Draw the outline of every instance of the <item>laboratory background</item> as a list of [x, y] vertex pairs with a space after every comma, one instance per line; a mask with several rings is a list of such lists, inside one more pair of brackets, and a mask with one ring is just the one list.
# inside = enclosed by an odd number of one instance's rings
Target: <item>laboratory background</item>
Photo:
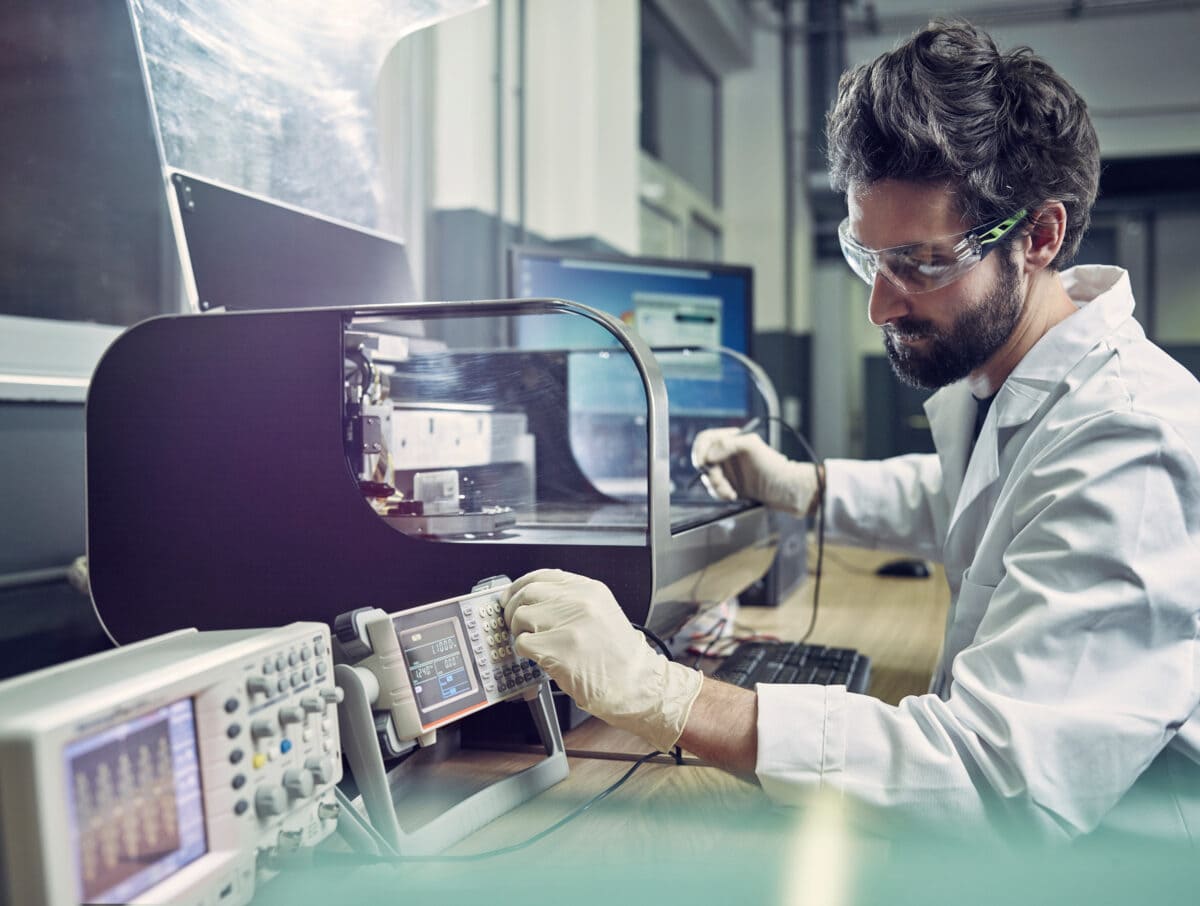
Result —
[[[139, 655], [162, 688], [161, 724], [137, 725], [159, 753], [199, 744], [199, 762], [173, 769], [180, 801], [192, 802], [161, 833], [176, 833], [171, 867], [95, 878], [77, 826], [86, 806], [66, 795], [17, 797], [6, 777], [1, 825], [11, 875], [13, 859], [50, 865], [63, 884], [40, 893], [45, 903], [155, 900], [153, 884], [196, 869], [220, 847], [259, 854], [230, 864], [228, 879], [186, 889], [198, 904], [303, 896], [305, 885], [263, 869], [264, 838], [212, 825], [208, 731], [229, 737], [219, 759], [273, 758], [279, 790], [232, 800], [294, 848], [318, 847], [336, 824], [353, 843], [406, 851], [387, 779], [365, 780], [382, 753], [400, 759], [437, 723], [427, 716], [452, 701], [474, 716], [484, 740], [499, 734], [502, 697], [529, 699], [547, 764], [532, 769], [542, 797], [553, 796], [568, 756], [595, 746], [570, 735], [585, 717], [553, 700], [540, 674], [514, 661], [485, 586], [474, 584], [543, 562], [600, 576], [641, 604], [626, 605], [633, 622], [674, 632], [700, 607], [742, 595], [742, 610], [770, 614], [811, 593], [816, 525], [714, 503], [697, 483], [688, 452], [697, 432], [711, 425], [757, 429], [792, 456], [878, 458], [934, 450], [923, 403], [929, 394], [896, 381], [877, 331], [866, 318], [869, 290], [847, 267], [838, 243], [843, 195], [826, 172], [825, 115], [849, 67], [868, 62], [939, 15], [960, 15], [989, 31], [1002, 49], [1024, 44], [1046, 59], [1085, 98], [1101, 145], [1100, 193], [1076, 262], [1123, 266], [1146, 334], [1192, 373], [1200, 376], [1200, 2], [1194, 0], [10, 0], [0, 10], [0, 680], [112, 651], [115, 642], [149, 644]], [[754, 859], [736, 872], [745, 901], [789, 899], [811, 876], [832, 883], [831, 902], [909, 901], [940, 860], [921, 848], [836, 893], [852, 845], [835, 835], [812, 842], [773, 812], [760, 822], [746, 807], [719, 832], [756, 840], [771, 882], [755, 879]], [[410, 655], [435, 628], [434, 653], [467, 650], [459, 613], [427, 608], [474, 593], [461, 619], [482, 619], [498, 686], [441, 672], [437, 707], [415, 686], [417, 724], [367, 709], [352, 753], [344, 696], [381, 694], [362, 678], [384, 645], [377, 630]], [[691, 819], [714, 819], [667, 780], [658, 830], [671, 838], [657, 863], [621, 863], [622, 891], [640, 896], [738, 899], [719, 869], [716, 888], [687, 866]], [[577, 850], [559, 849], [543, 868], [547, 892], [588, 902], [596, 876]], [[53, 710], [92, 683], [120, 685], [124, 662], [99, 666], [73, 687], [67, 675], [5, 706]], [[458, 902], [490, 889], [454, 865], [423, 867], [413, 893]], [[244, 633], [229, 642], [263, 673], [240, 700], [216, 689], [241, 668], [207, 633]], [[422, 431], [470, 444], [487, 427], [478, 458], [416, 452]], [[874, 659], [877, 679], [891, 677], [885, 631], [840, 644]], [[344, 831], [343, 758], [359, 782], [358, 837]], [[33, 788], [62, 757], [5, 755]], [[104, 741], [61, 743], [76, 771], [103, 760]], [[835, 562], [827, 577], [861, 583], [883, 560]], [[21, 815], [45, 812], [42, 841], [10, 845]], [[608, 806], [612, 834], [643, 818], [633, 799]], [[964, 868], [1012, 881], [1023, 869], [990, 856]], [[1179, 867], [1144, 853], [1140, 866], [1174, 891]], [[371, 875], [361, 902], [391, 902], [395, 879]], [[79, 848], [74, 860], [34, 855], [66, 833]], [[457, 826], [412, 853], [451, 848], [467, 833]], [[186, 627], [199, 627], [196, 644], [145, 641]], [[308, 892], [334, 887], [350, 859], [320, 875]], [[304, 762], [279, 751], [304, 727]], [[893, 676], [919, 687], [929, 675], [905, 664]], [[1021, 863], [1055, 888], [1054, 864]], [[1129, 891], [1072, 888], [1113, 903]], [[500, 817], [521, 801], [516, 791], [490, 806]], [[341, 482], [354, 487], [353, 506], [329, 490]], [[282, 664], [293, 653], [293, 690], [285, 691]], [[945, 609], [913, 612], [938, 628]], [[503, 847], [498, 831], [474, 849]]]

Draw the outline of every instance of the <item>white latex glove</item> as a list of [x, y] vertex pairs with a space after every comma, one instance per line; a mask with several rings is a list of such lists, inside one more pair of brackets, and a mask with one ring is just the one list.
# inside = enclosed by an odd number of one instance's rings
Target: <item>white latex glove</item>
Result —
[[812, 463], [793, 462], [771, 447], [756, 433], [743, 433], [739, 428], [719, 428], [700, 431], [693, 443], [691, 456], [693, 465], [702, 472], [702, 480], [712, 496], [728, 500], [741, 499], [756, 500], [772, 508], [788, 511], [802, 516], [808, 513], [818, 488], [817, 470]]
[[701, 686], [702, 673], [670, 660], [650, 647], [642, 633], [631, 625], [610, 591], [602, 582], [559, 570], [545, 569], [525, 574], [511, 585], [502, 601], [505, 620], [514, 636], [514, 649], [519, 656], [533, 659], [580, 707], [608, 723], [641, 736], [662, 752], [669, 750], [679, 738]]

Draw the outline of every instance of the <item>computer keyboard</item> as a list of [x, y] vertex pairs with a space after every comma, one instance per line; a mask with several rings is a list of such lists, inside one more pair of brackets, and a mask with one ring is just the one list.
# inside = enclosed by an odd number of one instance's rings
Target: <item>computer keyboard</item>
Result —
[[717, 679], [751, 689], [758, 683], [773, 683], [777, 684], [800, 683], [826, 685], [845, 685], [850, 692], [865, 693], [870, 679], [870, 658], [852, 649], [838, 648], [784, 641], [744, 641], [723, 660], [713, 675]]

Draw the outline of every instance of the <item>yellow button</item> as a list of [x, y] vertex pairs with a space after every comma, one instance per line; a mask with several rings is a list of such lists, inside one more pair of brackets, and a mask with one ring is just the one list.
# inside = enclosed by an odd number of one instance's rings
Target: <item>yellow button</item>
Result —
[[255, 769], [260, 769], [267, 763], [267, 756], [263, 753], [256, 753], [253, 757], [252, 764]]

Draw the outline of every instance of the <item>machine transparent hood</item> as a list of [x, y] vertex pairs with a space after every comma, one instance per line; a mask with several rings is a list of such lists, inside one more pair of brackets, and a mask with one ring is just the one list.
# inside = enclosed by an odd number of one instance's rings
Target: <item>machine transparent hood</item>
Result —
[[712, 500], [689, 459], [693, 439], [705, 427], [769, 425], [773, 406], [746, 360], [720, 349], [674, 349], [652, 354], [616, 322], [580, 306], [535, 300], [503, 306], [493, 315], [458, 314], [412, 319], [372, 315], [355, 318], [346, 329], [345, 399], [348, 459], [372, 508], [391, 526], [404, 534], [436, 540], [641, 546], [660, 519], [664, 531], [678, 531], [745, 508], [748, 504]]

